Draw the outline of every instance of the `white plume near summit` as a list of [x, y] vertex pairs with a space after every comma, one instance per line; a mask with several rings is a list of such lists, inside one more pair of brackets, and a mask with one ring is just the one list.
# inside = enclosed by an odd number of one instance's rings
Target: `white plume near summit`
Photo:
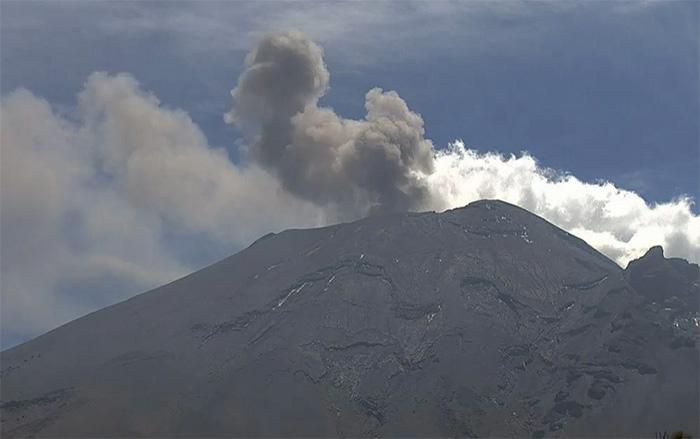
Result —
[[624, 267], [631, 260], [641, 256], [653, 245], [662, 245], [669, 257], [680, 257], [695, 262], [700, 261], [700, 218], [692, 210], [693, 200], [687, 197], [651, 205], [635, 192], [616, 187], [612, 182], [585, 183], [572, 175], [564, 174], [543, 166], [533, 157], [526, 153], [518, 157], [466, 148], [462, 141], [456, 141], [443, 150], [435, 152], [435, 170], [428, 178], [428, 184], [434, 201], [439, 208], [460, 206], [482, 198], [501, 199], [525, 208], [578, 236]]

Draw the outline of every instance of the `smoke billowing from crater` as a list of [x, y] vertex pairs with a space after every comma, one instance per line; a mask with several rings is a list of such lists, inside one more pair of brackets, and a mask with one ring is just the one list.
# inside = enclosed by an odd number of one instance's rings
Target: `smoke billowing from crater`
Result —
[[226, 118], [254, 136], [248, 151], [250, 158], [278, 176], [284, 187], [297, 196], [323, 206], [335, 206], [341, 214], [363, 215], [369, 212], [401, 211], [421, 209], [429, 205], [429, 191], [424, 178], [434, 171], [433, 143], [425, 138], [422, 117], [411, 111], [397, 93], [374, 88], [365, 95], [366, 116], [364, 120], [344, 119], [331, 109], [318, 106], [318, 100], [328, 88], [329, 76], [320, 48], [298, 31], [265, 37], [246, 59], [246, 68], [232, 92], [233, 108]]

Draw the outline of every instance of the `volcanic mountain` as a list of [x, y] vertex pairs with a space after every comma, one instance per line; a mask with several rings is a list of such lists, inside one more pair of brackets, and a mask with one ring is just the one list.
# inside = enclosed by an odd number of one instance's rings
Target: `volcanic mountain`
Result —
[[266, 235], [241, 252], [179, 280], [91, 314], [2, 353], [2, 437], [76, 437], [393, 437], [564, 437], [599, 436], [654, 437], [658, 432], [684, 430], [698, 436], [698, 266], [678, 259], [666, 259], [658, 246], [624, 270], [576, 237], [525, 210], [503, 202], [483, 200], [445, 213], [411, 213], [372, 217], [355, 222], [308, 230], [292, 230]]

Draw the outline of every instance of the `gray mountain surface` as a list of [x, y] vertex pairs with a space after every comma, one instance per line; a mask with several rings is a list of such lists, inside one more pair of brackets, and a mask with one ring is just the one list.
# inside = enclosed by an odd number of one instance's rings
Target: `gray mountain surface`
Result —
[[182, 279], [81, 318], [1, 354], [1, 437], [235, 437], [551, 437], [654, 437], [657, 432], [683, 430], [698, 436], [698, 266], [678, 259], [666, 259], [657, 247], [624, 270], [581, 240], [525, 210], [500, 201], [481, 201], [447, 212], [378, 216], [347, 224], [267, 235], [237, 254]]

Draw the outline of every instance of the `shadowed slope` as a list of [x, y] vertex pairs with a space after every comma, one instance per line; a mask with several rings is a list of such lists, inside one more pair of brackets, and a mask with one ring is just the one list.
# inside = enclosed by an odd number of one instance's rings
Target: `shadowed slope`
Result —
[[697, 434], [698, 385], [697, 308], [681, 301], [668, 316], [657, 311], [659, 304], [634, 290], [635, 269], [627, 273], [579, 239], [524, 210], [500, 201], [480, 201], [450, 212], [378, 216], [352, 223], [308, 230], [292, 230], [263, 237], [242, 252], [180, 280], [82, 318], [2, 354], [2, 436], [476, 436], [559, 436], [574, 435], [653, 436], [657, 430], [685, 429]]

